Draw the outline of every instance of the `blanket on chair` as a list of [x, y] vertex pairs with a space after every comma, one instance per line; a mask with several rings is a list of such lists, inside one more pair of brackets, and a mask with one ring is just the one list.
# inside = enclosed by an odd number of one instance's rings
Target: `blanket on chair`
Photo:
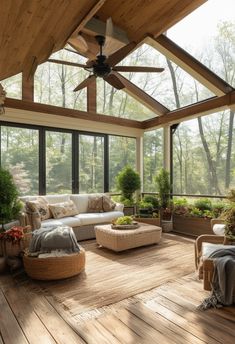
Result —
[[37, 255], [41, 253], [51, 252], [53, 250], [64, 250], [68, 252], [80, 252], [80, 247], [77, 242], [76, 237], [71, 227], [67, 226], [57, 226], [59, 227], [52, 226], [54, 227], [41, 228], [34, 231], [32, 237], [29, 248], [29, 255]]
[[204, 300], [198, 308], [201, 310], [205, 310], [211, 307], [219, 307], [231, 305], [235, 302], [235, 245], [234, 248], [219, 249], [214, 252], [208, 257], [213, 259], [214, 263], [214, 273], [212, 281], [212, 291], [210, 296]]

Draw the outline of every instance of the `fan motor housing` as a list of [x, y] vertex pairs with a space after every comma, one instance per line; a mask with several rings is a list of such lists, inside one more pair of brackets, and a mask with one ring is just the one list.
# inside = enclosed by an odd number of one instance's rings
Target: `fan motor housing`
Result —
[[100, 77], [104, 77], [109, 75], [111, 71], [111, 67], [106, 63], [104, 61], [106, 60], [106, 56], [102, 55], [98, 55], [97, 58], [96, 62], [93, 66], [93, 71], [94, 75]]

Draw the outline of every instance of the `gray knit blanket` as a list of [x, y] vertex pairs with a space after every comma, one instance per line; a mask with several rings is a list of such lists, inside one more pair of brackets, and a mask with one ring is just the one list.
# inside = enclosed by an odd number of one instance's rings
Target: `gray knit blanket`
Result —
[[214, 273], [212, 281], [212, 291], [210, 296], [204, 300], [198, 308], [201, 310], [205, 310], [212, 307], [219, 308], [219, 307], [232, 305], [235, 301], [235, 246], [231, 248], [219, 249], [212, 253], [209, 257], [213, 259], [214, 265]]
[[42, 228], [38, 229], [33, 232], [32, 237], [29, 248], [29, 252], [30, 256], [53, 251], [54, 250], [63, 250], [70, 253], [76, 252], [80, 252], [80, 247], [78, 243], [75, 235], [71, 227], [67, 226], [60, 226], [56, 227], [54, 226], [52, 227]]

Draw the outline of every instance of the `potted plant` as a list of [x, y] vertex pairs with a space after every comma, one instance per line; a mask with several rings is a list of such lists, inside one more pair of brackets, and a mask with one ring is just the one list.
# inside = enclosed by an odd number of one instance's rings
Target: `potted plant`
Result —
[[[119, 190], [121, 190], [121, 201], [124, 205], [124, 213], [127, 215], [134, 215], [135, 213], [135, 202], [133, 196], [135, 191], [139, 190], [141, 186], [141, 182], [139, 174], [133, 170], [130, 166], [126, 166], [117, 176], [117, 185]], [[132, 208], [133, 209], [128, 209], [128, 208]], [[126, 214], [125, 212], [126, 209]]]
[[18, 191], [16, 186], [13, 180], [13, 178], [9, 171], [4, 169], [0, 167], [0, 231], [4, 231], [5, 229], [4, 227], [6, 223], [7, 223], [15, 219], [16, 219], [19, 214], [22, 207], [22, 203], [19, 201], [18, 196]]
[[170, 182], [169, 173], [166, 169], [162, 168], [159, 172], [156, 177], [156, 181], [158, 189], [158, 194], [160, 206], [160, 211], [161, 225], [164, 231], [168, 231], [172, 230], [172, 203], [170, 195], [171, 189]]
[[134, 219], [137, 221], [142, 222], [158, 226], [160, 226], [159, 209], [159, 202], [157, 198], [153, 196], [149, 195], [145, 195], [142, 199], [142, 200], [138, 202], [138, 212]]

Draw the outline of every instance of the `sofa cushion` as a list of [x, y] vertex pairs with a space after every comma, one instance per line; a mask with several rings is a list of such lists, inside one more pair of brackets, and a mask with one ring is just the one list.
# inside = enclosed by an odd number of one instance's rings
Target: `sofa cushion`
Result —
[[51, 215], [47, 201], [43, 198], [42, 197], [38, 197], [36, 200], [32, 201], [26, 201], [26, 206], [29, 210], [31, 212], [38, 212], [42, 221], [47, 219], [51, 218]]
[[206, 242], [203, 242], [202, 245], [202, 258], [203, 260], [207, 258], [213, 253], [217, 250], [220, 249], [227, 249], [233, 247], [234, 249], [234, 245], [215, 244]]
[[88, 194], [72, 194], [71, 196], [70, 194], [70, 199], [74, 202], [78, 210], [78, 213], [85, 213], [87, 212], [88, 204]]
[[59, 203], [53, 204], [49, 204], [49, 207], [51, 211], [54, 218], [57, 219], [70, 216], [73, 216], [79, 213], [73, 201], [72, 200], [68, 200], [70, 201]]
[[116, 205], [116, 203], [112, 201], [110, 197], [106, 195], [103, 195], [102, 200], [102, 204], [103, 210], [104, 212], [108, 212], [114, 210], [114, 209]]
[[88, 207], [87, 212], [90, 213], [98, 213], [103, 212], [103, 196], [101, 195], [92, 195], [88, 197]]
[[84, 213], [77, 215], [75, 215], [75, 218], [77, 218], [81, 221], [81, 225], [89, 225], [101, 223], [112, 222], [112, 220], [116, 219], [119, 217], [123, 216], [123, 212], [115, 211], [110, 211], [112, 212], [96, 213]]
[[65, 225], [73, 227], [76, 227], [81, 225], [81, 221], [78, 217], [74, 216], [75, 217], [66, 217], [58, 219], [49, 219], [42, 222], [41, 226], [43, 227], [60, 226]]
[[59, 203], [66, 202], [70, 200], [70, 196], [67, 194], [60, 194], [56, 195], [51, 195], [41, 196], [44, 197], [46, 199], [49, 204], [54, 204]]

